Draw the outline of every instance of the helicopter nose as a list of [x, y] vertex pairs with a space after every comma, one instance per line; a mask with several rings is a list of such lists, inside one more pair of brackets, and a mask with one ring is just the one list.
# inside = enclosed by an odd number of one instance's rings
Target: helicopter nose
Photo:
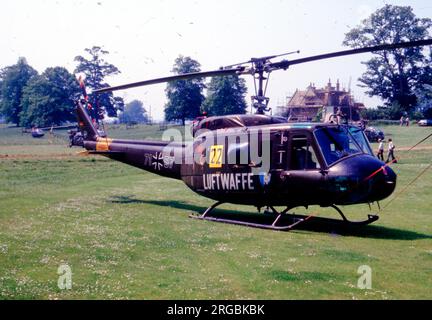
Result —
[[394, 171], [390, 167], [386, 165], [382, 162], [378, 160], [380, 167], [376, 169], [369, 175], [364, 179], [364, 184], [368, 184], [370, 188], [370, 197], [372, 201], [378, 201], [386, 198], [391, 195], [394, 191], [396, 186], [396, 175]]
[[341, 161], [329, 169], [329, 181], [333, 182], [341, 204], [368, 202], [378, 201], [386, 198], [392, 194], [396, 186], [396, 175], [394, 171], [383, 162], [372, 156], [368, 155], [358, 155]]

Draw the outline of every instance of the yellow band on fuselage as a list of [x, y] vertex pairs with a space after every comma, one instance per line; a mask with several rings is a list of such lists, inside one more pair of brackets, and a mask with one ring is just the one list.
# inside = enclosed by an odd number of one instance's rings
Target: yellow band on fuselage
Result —
[[110, 144], [112, 143], [113, 139], [109, 138], [105, 138], [99, 137], [97, 139], [96, 147], [96, 151], [109, 151]]

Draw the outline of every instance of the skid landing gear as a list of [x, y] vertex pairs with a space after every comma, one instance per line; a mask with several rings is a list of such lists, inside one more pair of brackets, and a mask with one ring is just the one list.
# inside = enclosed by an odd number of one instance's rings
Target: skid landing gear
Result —
[[348, 220], [340, 209], [334, 205], [330, 206], [334, 209], [341, 215], [342, 220], [333, 219], [316, 217], [312, 215], [308, 216], [302, 215], [289, 214], [288, 211], [294, 208], [288, 207], [284, 210], [280, 212], [271, 206], [267, 206], [272, 212], [274, 214], [268, 214], [272, 220], [266, 223], [260, 223], [252, 221], [249, 221], [244, 217], [237, 219], [222, 218], [208, 215], [216, 208], [225, 202], [217, 202], [205, 210], [203, 214], [199, 215], [191, 215], [188, 217], [195, 219], [245, 226], [263, 229], [268, 229], [278, 231], [289, 231], [294, 229], [303, 222], [312, 221], [316, 224], [324, 223], [327, 224], [336, 224], [340, 226], [358, 226], [367, 225], [379, 219], [378, 215], [368, 215], [368, 219], [361, 221], [352, 221]]
[[357, 226], [367, 225], [376, 221], [380, 218], [379, 217], [378, 215], [373, 215], [369, 214], [368, 217], [368, 219], [360, 221], [351, 221], [347, 219], [343, 213], [337, 206], [333, 205], [329, 207], [331, 207], [337, 211], [341, 216], [343, 220], [342, 222], [343, 222], [350, 225], [359, 225]]

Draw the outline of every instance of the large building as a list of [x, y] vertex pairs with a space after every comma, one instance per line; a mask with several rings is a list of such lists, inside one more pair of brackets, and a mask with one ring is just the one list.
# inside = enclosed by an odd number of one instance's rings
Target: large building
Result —
[[360, 120], [360, 111], [365, 108], [364, 104], [355, 102], [353, 97], [350, 92], [340, 88], [339, 80], [338, 80], [335, 87], [333, 87], [330, 80], [325, 88], [318, 89], [312, 83], [304, 90], [297, 90], [288, 101], [286, 107], [278, 107], [278, 113], [284, 116], [287, 116], [290, 121], [314, 121], [319, 120], [324, 121], [328, 121], [332, 114], [335, 114], [338, 108], [340, 107], [343, 113], [352, 121], [356, 121]]

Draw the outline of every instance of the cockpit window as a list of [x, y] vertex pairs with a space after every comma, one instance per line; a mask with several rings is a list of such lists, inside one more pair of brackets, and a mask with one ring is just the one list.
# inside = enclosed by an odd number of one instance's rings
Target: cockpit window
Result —
[[373, 156], [374, 155], [366, 138], [361, 128], [355, 127], [349, 127], [349, 131], [359, 146], [362, 148], [363, 152], [369, 154]]
[[320, 128], [314, 132], [324, 157], [326, 161], [329, 166], [335, 162], [347, 156], [355, 154], [364, 152], [344, 127], [332, 127], [330, 128]]

